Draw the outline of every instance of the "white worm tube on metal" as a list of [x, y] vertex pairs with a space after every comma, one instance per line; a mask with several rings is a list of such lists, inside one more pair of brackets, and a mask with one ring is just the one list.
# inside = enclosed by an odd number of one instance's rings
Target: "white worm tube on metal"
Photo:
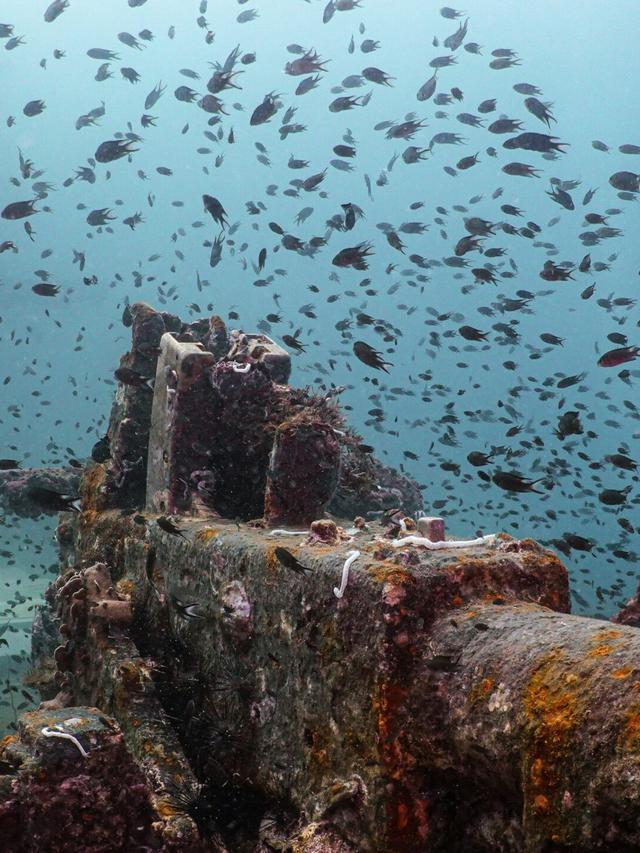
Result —
[[233, 371], [237, 373], [248, 373], [251, 367], [250, 362], [243, 365], [233, 361], [232, 366]]
[[42, 735], [46, 737], [55, 737], [67, 740], [73, 743], [86, 759], [89, 755], [89, 754], [83, 747], [79, 740], [73, 735], [69, 733], [52, 729], [46, 726], [41, 729]]
[[267, 534], [270, 536], [274, 536], [278, 535], [283, 536], [299, 536], [308, 534], [308, 530], [302, 531], [292, 531], [284, 529], [274, 529]]
[[394, 540], [388, 540], [380, 539], [377, 541], [386, 542], [396, 548], [402, 547], [406, 545], [413, 545], [424, 546], [429, 550], [456, 549], [491, 544], [495, 542], [497, 534], [491, 534], [471, 540], [446, 540], [434, 542], [425, 537], [413, 535]]
[[352, 563], [360, 556], [360, 551], [355, 550], [348, 553], [343, 567], [340, 587], [334, 587], [333, 592], [337, 599], [341, 599], [343, 596], [347, 586], [349, 575], [349, 570]]

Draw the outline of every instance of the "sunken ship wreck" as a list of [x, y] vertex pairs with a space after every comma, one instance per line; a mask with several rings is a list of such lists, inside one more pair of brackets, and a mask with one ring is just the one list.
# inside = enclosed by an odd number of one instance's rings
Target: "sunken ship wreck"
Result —
[[138, 302], [128, 310], [132, 349], [122, 357], [109, 427], [84, 469], [24, 470], [3, 473], [0, 500], [15, 515], [58, 511], [59, 574], [49, 588], [33, 627], [33, 663], [43, 701], [37, 710], [21, 714], [16, 733], [0, 743], [0, 847], [14, 851], [295, 851], [299, 853], [366, 851], [632, 851], [640, 845], [640, 693], [638, 607], [635, 601], [611, 623], [571, 615], [567, 572], [556, 556], [533, 542], [498, 532], [474, 539], [448, 537], [443, 519], [421, 515], [423, 498], [415, 482], [380, 463], [347, 424], [334, 394], [320, 396], [289, 386], [290, 355], [267, 337], [228, 330], [218, 317], [189, 323]]

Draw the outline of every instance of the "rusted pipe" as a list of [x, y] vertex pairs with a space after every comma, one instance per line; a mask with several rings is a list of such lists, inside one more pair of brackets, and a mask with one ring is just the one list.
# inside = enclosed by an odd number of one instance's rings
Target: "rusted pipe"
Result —
[[[639, 849], [640, 777], [640, 633], [635, 629], [551, 611], [530, 603], [497, 603], [474, 604], [441, 617], [433, 626], [407, 694], [407, 730], [396, 739], [403, 745], [405, 767], [410, 759], [413, 764], [406, 777], [423, 786], [421, 796], [430, 827], [464, 812], [465, 818], [452, 833], [451, 825], [447, 832], [448, 844], [463, 844], [464, 849], [524, 851], [614, 850], [618, 853]], [[440, 850], [437, 843], [424, 849]]]

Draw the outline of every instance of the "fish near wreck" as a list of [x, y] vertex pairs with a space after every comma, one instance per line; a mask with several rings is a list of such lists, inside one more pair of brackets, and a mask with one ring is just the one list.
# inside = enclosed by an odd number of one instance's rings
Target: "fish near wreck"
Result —
[[514, 472], [497, 471], [492, 478], [495, 485], [506, 491], [518, 493], [531, 492], [542, 494], [539, 490], [534, 488], [537, 483], [542, 482], [544, 478], [533, 480], [529, 480]]
[[203, 194], [202, 199], [205, 211], [210, 213], [215, 222], [223, 229], [228, 226], [228, 221], [226, 218], [226, 212], [220, 201], [216, 198], [207, 194]]
[[254, 110], [249, 121], [251, 126], [257, 126], [265, 123], [275, 116], [279, 108], [280, 104], [278, 98], [280, 97], [273, 92], [266, 94], [263, 100]]
[[31, 199], [33, 200], [22, 201], [11, 203], [6, 206], [5, 207], [0, 214], [3, 219], [11, 220], [15, 220], [28, 217], [38, 212], [34, 207], [34, 205], [39, 199]]
[[117, 139], [115, 140], [108, 140], [100, 144], [96, 150], [94, 155], [97, 162], [102, 163], [109, 163], [136, 152], [139, 148], [133, 148], [134, 142], [128, 139]]
[[69, 0], [54, 0], [44, 12], [44, 21], [49, 23], [55, 21], [69, 6]]
[[373, 253], [371, 242], [364, 242], [355, 246], [346, 248], [337, 253], [332, 260], [332, 265], [342, 268], [346, 268], [351, 267], [358, 270], [364, 270], [368, 269], [368, 263], [366, 259]]
[[598, 360], [598, 366], [607, 368], [612, 367], [616, 367], [620, 365], [636, 359], [640, 353], [640, 347], [636, 346], [627, 346], [623, 347], [617, 348], [608, 351], [601, 356]]
[[509, 149], [519, 149], [543, 153], [555, 151], [564, 153], [563, 149], [569, 143], [562, 143], [555, 137], [543, 134], [532, 132], [526, 132], [518, 135], [507, 140], [503, 143], [503, 147]]
[[356, 341], [353, 345], [353, 351], [357, 358], [366, 365], [373, 368], [382, 370], [386, 373], [388, 373], [387, 367], [392, 366], [391, 363], [383, 360], [380, 353], [364, 341]]
[[640, 174], [633, 173], [628, 171], [619, 171], [610, 176], [609, 180], [609, 184], [616, 189], [622, 191], [626, 191], [635, 193], [640, 192]]

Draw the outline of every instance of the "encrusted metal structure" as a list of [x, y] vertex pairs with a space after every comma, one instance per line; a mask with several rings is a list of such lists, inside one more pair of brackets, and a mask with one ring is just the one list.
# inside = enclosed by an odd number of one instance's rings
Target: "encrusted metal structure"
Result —
[[[288, 386], [288, 354], [264, 337], [227, 332], [219, 318], [187, 325], [140, 303], [131, 307], [133, 346], [120, 365], [134, 371], [118, 389], [108, 432], [109, 451], [87, 465], [80, 484], [81, 510], [59, 518], [60, 576], [47, 593], [47, 615], [38, 628], [39, 665], [54, 667], [49, 693], [38, 712], [24, 715], [17, 736], [6, 739], [0, 751], [0, 834], [18, 850], [64, 850], [69, 837], [91, 850], [335, 851], [550, 853], [554, 851], [633, 851], [640, 845], [640, 633], [634, 628], [569, 615], [568, 577], [558, 558], [532, 541], [496, 534], [469, 541], [446, 539], [443, 518], [417, 518], [417, 486], [376, 462], [345, 423], [331, 395], [317, 395]], [[55, 822], [66, 801], [65, 823]]]

